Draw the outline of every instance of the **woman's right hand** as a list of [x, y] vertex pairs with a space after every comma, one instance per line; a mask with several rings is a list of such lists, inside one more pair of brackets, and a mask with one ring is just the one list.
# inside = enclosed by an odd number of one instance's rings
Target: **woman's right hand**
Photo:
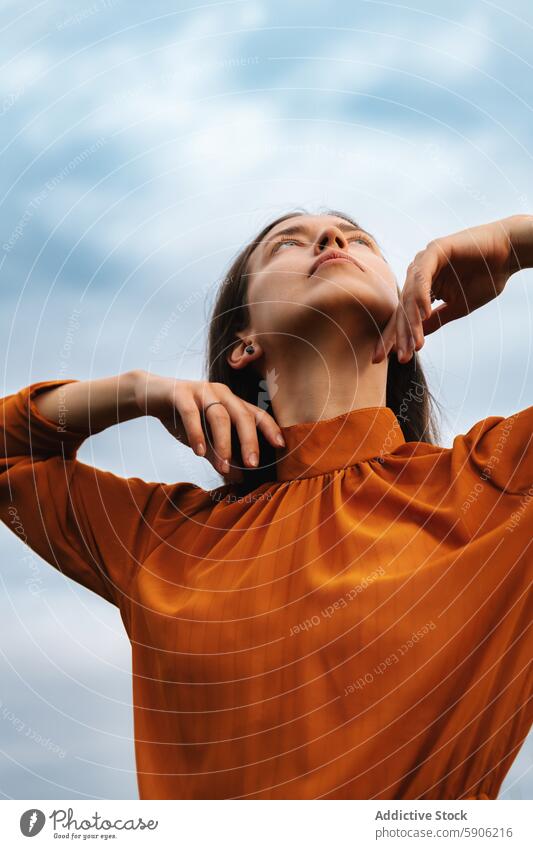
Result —
[[[238, 434], [243, 462], [250, 468], [257, 467], [259, 459], [258, 426], [269, 442], [275, 447], [284, 446], [282, 431], [272, 416], [262, 409], [238, 397], [225, 384], [200, 380], [184, 380], [161, 376], [138, 369], [135, 381], [135, 397], [141, 413], [158, 418], [169, 432], [182, 443], [192, 448], [197, 455], [206, 457], [218, 472], [233, 481], [242, 481], [242, 473], [232, 457], [231, 425], [235, 425]], [[203, 430], [206, 423], [210, 428]]]

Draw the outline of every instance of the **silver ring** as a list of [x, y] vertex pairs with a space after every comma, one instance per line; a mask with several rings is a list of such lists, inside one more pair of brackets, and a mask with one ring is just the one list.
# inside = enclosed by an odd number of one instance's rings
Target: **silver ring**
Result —
[[210, 402], [204, 409], [204, 413], [206, 412], [208, 408], [214, 404], [222, 404], [222, 402], [218, 402], [217, 401], [213, 402]]

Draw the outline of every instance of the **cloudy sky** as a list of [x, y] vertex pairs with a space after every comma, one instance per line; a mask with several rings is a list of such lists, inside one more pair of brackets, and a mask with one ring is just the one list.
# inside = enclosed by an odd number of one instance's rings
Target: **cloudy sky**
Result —
[[[402, 286], [407, 263], [432, 238], [533, 208], [531, 180], [533, 10], [527, 0], [508, 0], [501, 9], [493, 2], [446, 0], [413, 3], [284, 0], [174, 3], [89, 0], [37, 2], [32, 6], [0, 0], [2, 37], [0, 88], [0, 227], [2, 396], [40, 379], [102, 377], [136, 367], [179, 377], [201, 377], [207, 315], [224, 269], [241, 245], [272, 217], [299, 206], [315, 212], [330, 206], [354, 216], [376, 235]], [[0, 792], [6, 798], [137, 798], [131, 702], [130, 649], [117, 610], [35, 558], [3, 525], [0, 532], [3, 639], [1, 643]], [[507, 415], [532, 404], [531, 326], [533, 270], [514, 275], [500, 298], [428, 338], [421, 354], [431, 387], [444, 406], [443, 445], [487, 415]], [[190, 480], [209, 488], [222, 482], [211, 466], [174, 441], [156, 420], [132, 421], [87, 440], [78, 458], [122, 475], [169, 481]], [[501, 798], [533, 798], [533, 747], [527, 741], [503, 785]]]

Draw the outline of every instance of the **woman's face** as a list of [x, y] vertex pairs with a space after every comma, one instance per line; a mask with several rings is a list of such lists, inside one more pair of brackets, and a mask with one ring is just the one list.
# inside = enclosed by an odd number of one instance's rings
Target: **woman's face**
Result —
[[[399, 303], [396, 278], [372, 237], [346, 220], [334, 215], [300, 215], [281, 222], [274, 226], [254, 249], [248, 264], [248, 297], [251, 331], [260, 334], [270, 334], [275, 332], [307, 334], [312, 328], [327, 325], [329, 333], [336, 325], [349, 333], [368, 333], [377, 336]], [[329, 256], [334, 251], [346, 256], [345, 260], [325, 262], [317, 267], [317, 259]]]

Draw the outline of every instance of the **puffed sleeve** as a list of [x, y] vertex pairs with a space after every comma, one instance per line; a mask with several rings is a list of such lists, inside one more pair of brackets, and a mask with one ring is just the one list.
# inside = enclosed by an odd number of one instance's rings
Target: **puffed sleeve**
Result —
[[531, 661], [531, 618], [533, 575], [532, 519], [533, 515], [533, 406], [506, 417], [491, 416], [478, 422], [453, 441], [450, 497], [454, 524], [450, 536], [459, 546], [446, 578], [453, 595], [453, 602], [448, 611], [451, 638], [457, 634], [458, 646], [453, 661], [461, 678], [461, 694], [453, 695], [461, 704], [463, 733], [472, 748], [472, 761], [485, 765], [485, 777], [495, 797], [531, 727], [533, 716]]
[[91, 433], [71, 430], [46, 418], [35, 405], [34, 398], [41, 390], [76, 382], [72, 380], [53, 380], [34, 383], [0, 400], [0, 520], [42, 558], [70, 578], [122, 609], [127, 602], [130, 583], [138, 567], [158, 543], [157, 516], [170, 497], [179, 509], [181, 496], [200, 488], [192, 483], [165, 484], [158, 482], [147, 482], [139, 478], [124, 478], [77, 461], [77, 449]]
[[503, 532], [511, 533], [521, 525], [520, 536], [531, 541], [531, 530], [533, 491], [533, 407], [531, 406], [507, 417], [491, 416], [476, 423], [466, 433], [455, 438], [452, 451], [454, 478], [461, 482], [461, 514], [472, 533], [487, 532], [498, 528]]

